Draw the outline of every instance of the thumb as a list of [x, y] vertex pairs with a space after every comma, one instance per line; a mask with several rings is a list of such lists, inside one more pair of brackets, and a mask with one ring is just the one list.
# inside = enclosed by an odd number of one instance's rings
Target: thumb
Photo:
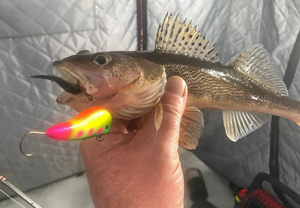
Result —
[[168, 147], [173, 146], [177, 149], [178, 148], [178, 144], [180, 125], [182, 115], [184, 111], [187, 98], [187, 89], [185, 81], [181, 78], [177, 76], [169, 78], [167, 82], [165, 93], [161, 100], [163, 108], [163, 117], [161, 127], [158, 133], [160, 136], [164, 137], [162, 140]]

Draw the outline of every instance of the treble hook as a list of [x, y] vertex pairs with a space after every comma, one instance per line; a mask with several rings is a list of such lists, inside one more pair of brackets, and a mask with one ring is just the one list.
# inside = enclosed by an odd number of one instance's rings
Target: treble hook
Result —
[[[96, 101], [95, 100], [92, 96], [93, 95], [88, 94], [85, 89], [81, 86], [79, 84], [79, 79], [77, 82], [77, 87], [78, 85], [81, 90], [83, 94], [84, 93], [88, 99], [87, 100], [87, 105], [88, 105], [92, 108], [93, 108]], [[90, 105], [89, 102], [92, 102]]]
[[[90, 94], [90, 98], [89, 96], [87, 100], [87, 105], [88, 105], [92, 108], [93, 108], [96, 101]], [[90, 105], [89, 102], [92, 102]]]
[[31, 132], [26, 132], [28, 133], [24, 134], [19, 145], [20, 152], [25, 156], [30, 157], [34, 156], [33, 155], [33, 154], [24, 153], [22, 146], [24, 140], [28, 134], [34, 134], [45, 135], [48, 133], [44, 132], [34, 131], [29, 131]]
[[104, 141], [103, 135], [97, 135], [96, 138], [97, 141], [100, 142]]

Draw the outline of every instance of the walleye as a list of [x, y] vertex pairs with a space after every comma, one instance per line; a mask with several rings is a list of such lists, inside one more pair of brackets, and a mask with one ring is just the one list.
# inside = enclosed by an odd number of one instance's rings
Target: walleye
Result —
[[[276, 72], [276, 68], [269, 54], [261, 44], [253, 45], [245, 51], [229, 66], [224, 66], [219, 63], [220, 60], [215, 50], [193, 25], [185, 21], [180, 23], [177, 17], [167, 14], [161, 26], [158, 27], [154, 51], [136, 52], [106, 52], [92, 53], [85, 50], [59, 61], [55, 61], [53, 65], [62, 75], [63, 82], [59, 79], [61, 86], [68, 86], [69, 92], [62, 93], [57, 99], [58, 103], [68, 105], [79, 113], [87, 108], [85, 92], [90, 95], [96, 100], [95, 106], [101, 106], [110, 112], [113, 118], [122, 119], [133, 119], [147, 114], [154, 107], [156, 111], [155, 120], [155, 126], [159, 129], [162, 116], [162, 108], [159, 101], [164, 94], [167, 78], [173, 76], [180, 76], [186, 81], [188, 88], [188, 97], [185, 111], [181, 121], [179, 144], [188, 149], [195, 149], [204, 127], [203, 115], [199, 109], [219, 109], [223, 111], [223, 120], [226, 133], [229, 139], [236, 141], [262, 126], [268, 119], [267, 114], [277, 115], [292, 120], [300, 126], [300, 102], [287, 98], [288, 93], [284, 83]], [[84, 89], [85, 93], [79, 93], [75, 89]]]

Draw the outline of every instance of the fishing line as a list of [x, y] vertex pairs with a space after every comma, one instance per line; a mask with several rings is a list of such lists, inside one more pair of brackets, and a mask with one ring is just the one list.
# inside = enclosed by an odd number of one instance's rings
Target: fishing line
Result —
[[21, 207], [25, 208], [27, 207], [25, 207], [19, 203], [11, 197], [5, 192], [0, 188], [0, 192], [1, 192], [5, 195], [10, 199], [16, 203]]
[[[43, 208], [35, 202], [20, 190], [8, 181], [2, 176], [0, 176], [0, 182], [1, 182], [8, 188], [17, 194], [22, 199], [32, 207], [37, 208]], [[10, 199], [12, 198], [8, 196]], [[11, 199], [14, 201], [16, 200]], [[5, 194], [6, 196], [8, 195], [6, 194]], [[24, 207], [23, 205], [22, 207]]]
[[137, 29], [138, 47], [138, 51], [148, 50], [147, 49], [147, 0], [137, 0], [137, 23], [138, 31]]

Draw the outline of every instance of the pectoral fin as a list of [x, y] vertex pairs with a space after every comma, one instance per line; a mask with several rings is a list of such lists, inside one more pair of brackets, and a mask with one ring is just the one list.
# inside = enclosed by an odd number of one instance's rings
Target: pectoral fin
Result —
[[202, 134], [204, 127], [203, 113], [197, 108], [195, 107], [187, 107], [182, 117], [181, 121], [179, 139], [179, 144], [183, 147], [187, 149], [194, 149], [197, 147], [199, 138]]
[[254, 131], [259, 128], [268, 121], [268, 117], [266, 114], [249, 112], [237, 111], [223, 111], [223, 120], [226, 133], [227, 137], [231, 140], [235, 142], [241, 138]]
[[163, 107], [160, 101], [156, 104], [155, 109], [154, 124], [156, 128], [156, 132], [158, 132], [161, 126], [163, 115]]
[[[156, 129], [156, 132], [158, 132], [160, 128], [162, 123], [163, 113], [163, 107], [160, 101], [154, 106], [155, 115], [154, 116], [154, 125]], [[144, 125], [150, 113], [151, 112], [147, 113], [142, 116], [141, 117], [141, 122], [142, 126]]]

